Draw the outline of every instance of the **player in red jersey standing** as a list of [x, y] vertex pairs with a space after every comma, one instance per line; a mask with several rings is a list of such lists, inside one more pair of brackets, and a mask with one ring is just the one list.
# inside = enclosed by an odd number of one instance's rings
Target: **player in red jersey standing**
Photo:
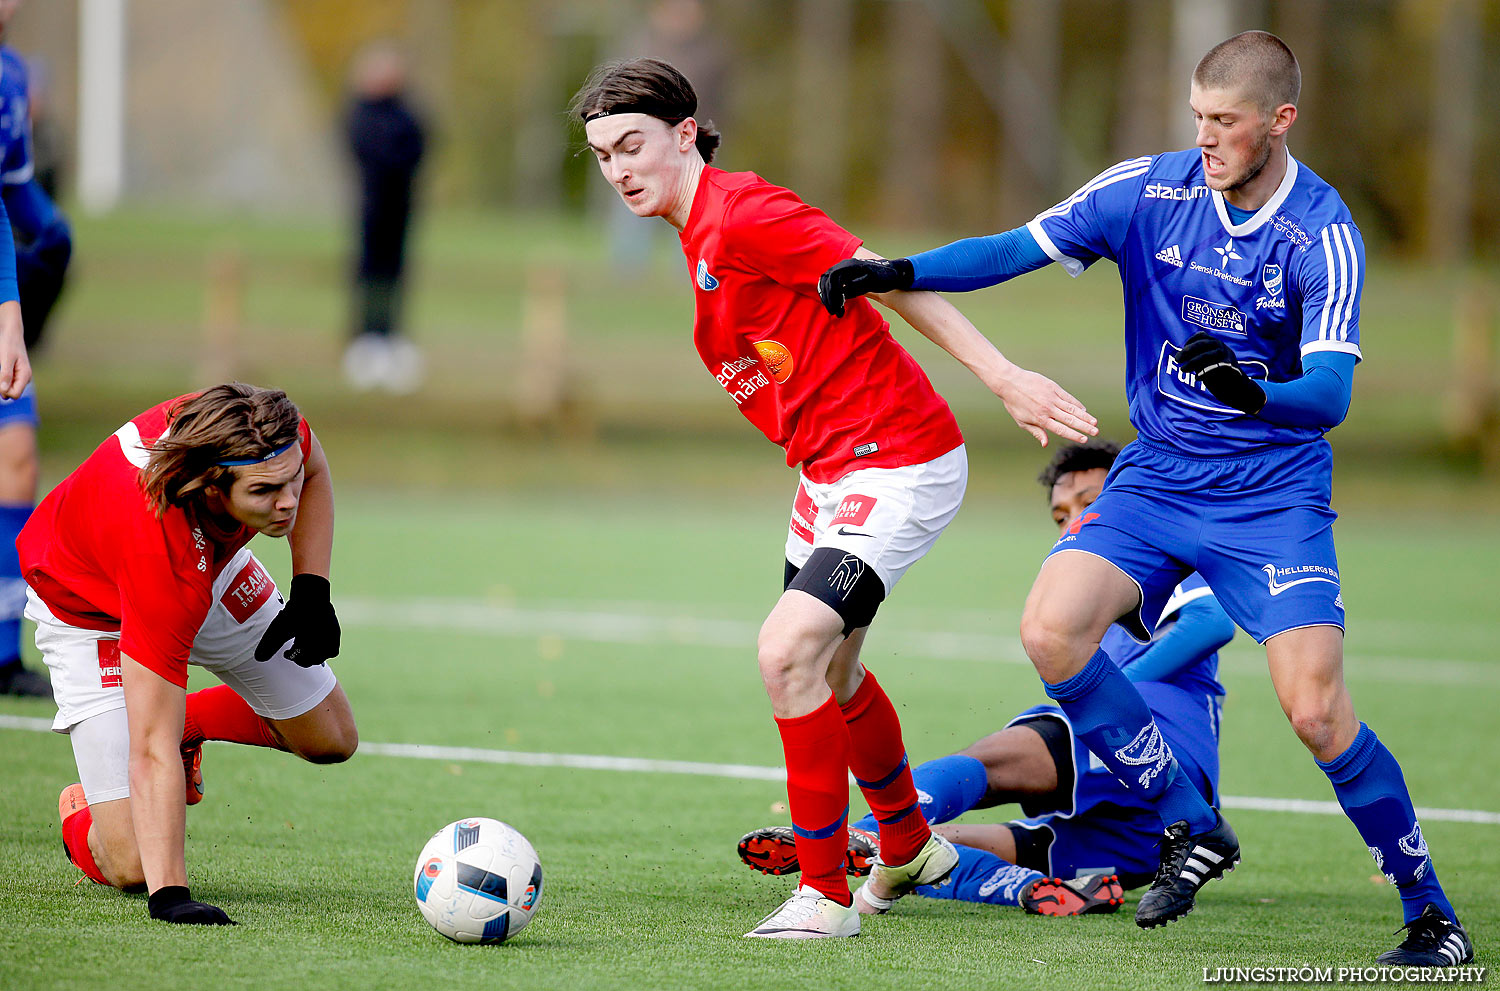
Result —
[[[53, 729], [70, 736], [81, 780], [60, 795], [63, 840], [70, 859], [95, 882], [127, 889], [147, 888], [150, 916], [175, 923], [232, 924], [223, 910], [190, 898], [184, 852], [185, 806], [201, 799], [200, 748], [206, 738], [287, 750], [311, 762], [330, 763], [348, 759], [358, 742], [349, 702], [325, 661], [338, 653], [339, 627], [329, 596], [334, 507], [331, 479], [321, 446], [286, 393], [235, 383], [161, 403], [124, 424], [43, 500], [16, 541], [29, 594], [26, 616], [37, 624], [37, 644], [51, 672], [58, 712]], [[286, 603], [246, 544], [257, 533], [289, 539], [294, 576]], [[187, 695], [185, 690], [190, 662], [210, 670], [226, 684]]]
[[[797, 892], [746, 936], [780, 938], [855, 936], [860, 927], [844, 871], [847, 828], [847, 775], [852, 772], [879, 822], [881, 854], [865, 894], [896, 896], [946, 877], [958, 859], [950, 843], [932, 834], [919, 809], [895, 708], [857, 656], [878, 606], [909, 567], [927, 552], [960, 507], [968, 475], [963, 439], [948, 407], [872, 305], [857, 305], [851, 319], [834, 320], [821, 308], [816, 290], [819, 273], [846, 256], [874, 257], [857, 238], [788, 191], [749, 173], [729, 173], [708, 166], [720, 136], [693, 118], [698, 103], [692, 85], [673, 67], [656, 59], [635, 59], [596, 68], [572, 104], [606, 178], [636, 215], [663, 218], [677, 229], [696, 289], [695, 344], [706, 366], [748, 419], [802, 468], [786, 544], [785, 591], [760, 630], [757, 658], [785, 749], [789, 801], [802, 877]], [[1045, 445], [1047, 431], [1076, 442], [1097, 431], [1092, 417], [1054, 382], [1009, 363], [959, 312], [933, 293], [891, 293], [879, 300], [973, 371], [1002, 400], [1015, 421]]]

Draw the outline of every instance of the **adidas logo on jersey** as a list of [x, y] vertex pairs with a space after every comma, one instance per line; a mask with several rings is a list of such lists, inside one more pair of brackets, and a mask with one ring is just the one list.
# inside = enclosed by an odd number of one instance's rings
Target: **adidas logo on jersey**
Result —
[[1170, 264], [1179, 268], [1183, 268], [1183, 262], [1179, 246], [1175, 244], [1156, 253], [1155, 257], [1159, 260]]

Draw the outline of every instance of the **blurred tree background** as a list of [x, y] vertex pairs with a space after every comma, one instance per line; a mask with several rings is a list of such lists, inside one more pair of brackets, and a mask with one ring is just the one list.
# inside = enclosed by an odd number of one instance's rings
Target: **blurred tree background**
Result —
[[[187, 0], [128, 0], [127, 11], [128, 134], [175, 156], [130, 146], [125, 196], [212, 198], [202, 179], [204, 159], [245, 178], [256, 162], [227, 169], [221, 160], [255, 159], [277, 179], [227, 197], [265, 209], [336, 196], [338, 178], [328, 153], [352, 54], [373, 37], [397, 38], [413, 55], [419, 87], [443, 141], [430, 192], [441, 204], [551, 210], [583, 207], [592, 163], [575, 157], [578, 137], [563, 116], [564, 105], [590, 66], [602, 58], [656, 52], [717, 73], [701, 111], [726, 131], [723, 162], [791, 185], [848, 223], [998, 230], [1023, 221], [1114, 160], [1191, 143], [1186, 78], [1201, 51], [1234, 31], [1258, 26], [1282, 35], [1297, 53], [1306, 79], [1293, 153], [1339, 185], [1370, 241], [1407, 255], [1449, 259], [1492, 250], [1500, 231], [1500, 122], [1482, 110], [1485, 95], [1500, 91], [1500, 3], [1495, 0], [248, 0], [207, 5]], [[16, 21], [11, 43], [55, 67], [50, 112], [63, 132], [76, 126], [77, 4], [37, 2]], [[277, 169], [275, 132], [287, 143], [326, 153], [300, 175]], [[148, 141], [169, 124], [177, 131], [172, 140]]]
[[[1342, 191], [1369, 243], [1374, 266], [1364, 308], [1367, 357], [1340, 446], [1378, 469], [1400, 456], [1452, 478], [1489, 478], [1484, 498], [1497, 506], [1496, 246], [1500, 241], [1500, 121], [1484, 109], [1500, 85], [1500, 0], [235, 0], [33, 0], [15, 19], [6, 39], [41, 69], [38, 109], [78, 230], [76, 279], [40, 365], [52, 430], [83, 424], [109, 387], [136, 382], [130, 401], [229, 374], [291, 383], [322, 417], [391, 425], [384, 405], [340, 390], [335, 369], [345, 331], [350, 188], [339, 131], [352, 55], [372, 39], [393, 38], [406, 48], [435, 141], [422, 188], [409, 323], [429, 356], [428, 383], [401, 407], [408, 423], [429, 423], [451, 441], [458, 427], [513, 439], [532, 429], [593, 445], [669, 431], [731, 435], [764, 461], [766, 453], [706, 380], [687, 342], [692, 300], [666, 228], [626, 216], [601, 182], [564, 107], [592, 65], [605, 58], [654, 53], [684, 66], [725, 137], [717, 163], [786, 184], [888, 253], [1019, 225], [1119, 159], [1192, 144], [1186, 81], [1199, 55], [1223, 37], [1254, 26], [1279, 33], [1299, 56], [1305, 79], [1292, 152]], [[1117, 287], [1107, 272], [1074, 283], [1046, 273], [962, 302], [1008, 353], [1067, 382], [1124, 437]], [[124, 159], [117, 195], [106, 203], [74, 200], [80, 114], [79, 49], [85, 21], [107, 7], [123, 14]], [[987, 396], [918, 341], [913, 346], [974, 436], [1023, 451]]]

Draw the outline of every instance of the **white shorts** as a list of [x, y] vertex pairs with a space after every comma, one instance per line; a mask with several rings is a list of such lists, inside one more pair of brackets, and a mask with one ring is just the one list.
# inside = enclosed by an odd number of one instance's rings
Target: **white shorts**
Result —
[[966, 488], [968, 469], [965, 446], [961, 446], [929, 462], [895, 468], [871, 468], [856, 470], [829, 484], [818, 484], [801, 475], [793, 507], [786, 545], [786, 559], [800, 569], [817, 548], [830, 547], [855, 555], [876, 571], [888, 596], [905, 572], [929, 550], [960, 508]]
[[[53, 724], [54, 731], [74, 736], [75, 755], [87, 798], [92, 803], [128, 796], [128, 734], [118, 646], [120, 634], [74, 627], [56, 618], [36, 594], [29, 590], [25, 616], [37, 624], [36, 643], [48, 667], [58, 712]], [[329, 665], [303, 668], [278, 653], [264, 663], [254, 660], [254, 651], [267, 626], [282, 608], [282, 599], [263, 566], [246, 547], [240, 550], [214, 581], [212, 606], [192, 645], [188, 663], [205, 668], [240, 695], [257, 714], [268, 719], [286, 719], [307, 713], [323, 701], [338, 683]], [[249, 586], [261, 600], [252, 613], [230, 608]], [[270, 592], [264, 595], [262, 582], [269, 584]]]

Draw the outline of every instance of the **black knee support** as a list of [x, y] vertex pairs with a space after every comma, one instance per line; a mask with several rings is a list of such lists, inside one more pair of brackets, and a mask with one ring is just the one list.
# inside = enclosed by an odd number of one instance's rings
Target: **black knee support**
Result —
[[799, 569], [787, 563], [785, 588], [806, 592], [828, 605], [845, 620], [844, 636], [871, 623], [885, 595], [883, 582], [873, 568], [857, 556], [841, 549], [824, 547], [815, 549], [806, 564]]

